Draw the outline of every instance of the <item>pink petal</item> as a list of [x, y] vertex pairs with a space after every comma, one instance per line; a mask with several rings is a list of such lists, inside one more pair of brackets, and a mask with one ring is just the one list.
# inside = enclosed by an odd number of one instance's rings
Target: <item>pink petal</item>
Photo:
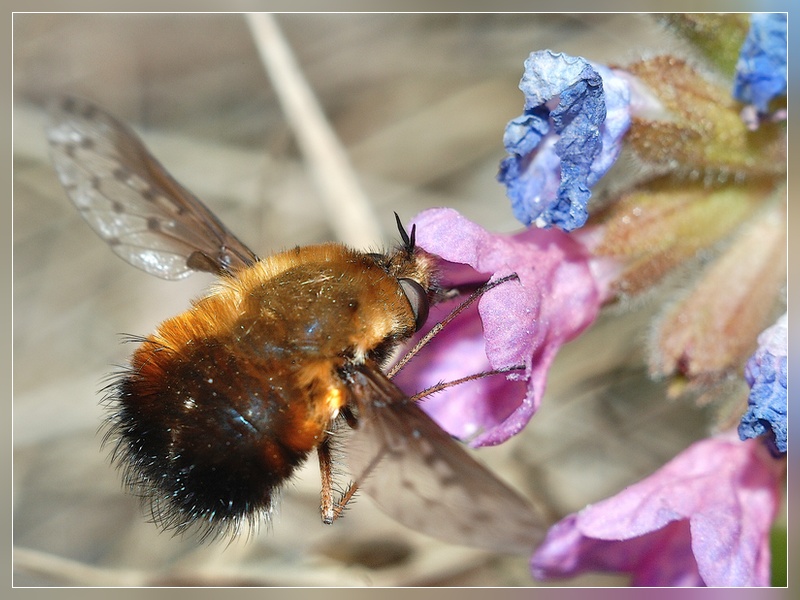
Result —
[[[429, 351], [441, 356], [435, 360], [462, 367], [458, 377], [478, 372], [463, 369], [484, 365], [480, 370], [525, 365], [526, 389], [511, 382], [489, 385], [498, 387], [491, 396], [472, 397], [472, 420], [448, 419], [444, 406], [464, 406], [462, 386], [448, 390], [422, 404], [449, 432], [457, 434], [482, 432], [472, 443], [477, 446], [501, 443], [522, 429], [539, 406], [545, 388], [547, 372], [560, 346], [577, 335], [596, 318], [602, 298], [601, 291], [594, 277], [589, 254], [583, 246], [567, 234], [557, 230], [528, 230], [516, 235], [493, 235], [450, 209], [431, 209], [415, 217], [417, 245], [443, 259], [445, 284], [473, 281], [480, 282], [516, 273], [520, 280], [502, 284], [483, 295], [478, 307], [486, 348], [477, 356], [481, 335], [477, 325], [463, 326], [472, 336], [472, 342], [456, 343], [451, 335]], [[450, 368], [436, 372], [444, 381], [455, 379]], [[471, 272], [455, 265], [471, 266]], [[410, 384], [411, 375], [400, 380]], [[413, 376], [421, 377], [419, 367]]]
[[[394, 381], [410, 394], [431, 387], [441, 382], [452, 381], [469, 374], [483, 372], [491, 369], [486, 353], [481, 321], [476, 307], [471, 307], [440, 332], [396, 377]], [[481, 430], [501, 423], [510, 415], [526, 392], [526, 382], [510, 380], [501, 375], [479, 379], [427, 397], [422, 401], [421, 406], [451, 434], [461, 439], [469, 439]], [[429, 323], [441, 321], [459, 302], [450, 302], [432, 308]]]
[[[756, 441], [740, 442], [734, 434], [728, 434], [696, 443], [645, 480], [631, 486], [612, 498], [593, 505], [557, 524], [552, 530], [558, 532], [565, 527], [572, 527], [580, 534], [570, 533], [574, 541], [569, 551], [575, 554], [565, 563], [567, 572], [595, 568], [633, 572], [634, 580], [652, 585], [674, 585], [676, 581], [691, 581], [695, 567], [702, 581], [709, 586], [761, 586], [769, 584], [769, 531], [777, 508], [780, 484], [785, 464], [771, 457], [763, 445]], [[561, 574], [551, 558], [550, 535], [534, 557], [534, 570], [541, 575]], [[599, 564], [594, 554], [607, 552], [610, 546], [624, 555], [618, 559]], [[559, 552], [563, 553], [563, 532], [555, 535]], [[690, 543], [693, 561], [688, 560], [686, 549]], [[682, 565], [676, 572], [674, 565]]]
[[545, 542], [531, 559], [531, 567], [534, 577], [541, 580], [570, 577], [588, 572], [632, 573], [631, 584], [637, 586], [703, 586], [691, 548], [688, 520], [674, 521], [662, 529], [627, 540], [602, 540], [584, 536], [578, 527], [578, 515], [571, 515], [552, 528]]

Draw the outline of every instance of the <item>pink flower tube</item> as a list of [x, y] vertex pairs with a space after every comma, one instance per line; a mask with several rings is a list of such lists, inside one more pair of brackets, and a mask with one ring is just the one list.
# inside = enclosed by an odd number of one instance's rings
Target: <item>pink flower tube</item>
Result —
[[531, 564], [534, 576], [539, 579], [567, 577], [590, 571], [631, 573], [633, 586], [766, 586], [770, 584], [769, 532], [780, 500], [780, 488], [786, 461], [774, 459], [759, 440], [740, 441], [733, 432], [697, 442], [653, 474], [610, 498], [570, 515], [551, 528], [545, 541], [534, 554]]
[[[515, 235], [497, 235], [488, 232], [451, 209], [431, 209], [414, 218], [417, 245], [443, 259], [443, 282], [444, 286], [471, 283], [478, 284], [515, 273], [520, 279], [501, 284], [483, 295], [476, 311], [467, 311], [446, 327], [395, 379], [404, 390], [418, 390], [475, 373], [522, 364], [524, 370], [508, 376], [494, 376], [451, 388], [425, 399], [421, 406], [449, 432], [462, 439], [471, 438], [474, 446], [498, 444], [519, 432], [538, 408], [545, 388], [547, 373], [560, 347], [594, 322], [606, 292], [608, 279], [583, 245], [560, 230], [528, 230]], [[433, 310], [429, 322], [442, 319], [456, 304], [448, 303]]]

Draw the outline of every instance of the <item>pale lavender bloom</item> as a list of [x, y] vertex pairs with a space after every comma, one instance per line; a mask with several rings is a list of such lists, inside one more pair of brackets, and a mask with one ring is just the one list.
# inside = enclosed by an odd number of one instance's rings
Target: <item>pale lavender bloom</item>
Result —
[[542, 227], [556, 226], [566, 231], [581, 227], [588, 217], [587, 206], [591, 194], [590, 190], [612, 165], [620, 152], [622, 138], [630, 123], [628, 108], [630, 100], [627, 82], [608, 68], [590, 63], [584, 59], [546, 50], [532, 53], [525, 62], [525, 71], [519, 86], [525, 95], [524, 113], [507, 124], [503, 142], [510, 156], [502, 161], [497, 179], [506, 186], [515, 217], [527, 226], [534, 223]]
[[[522, 365], [525, 369], [512, 376], [497, 375], [451, 388], [424, 400], [421, 405], [450, 433], [462, 439], [472, 438], [472, 445], [497, 445], [517, 433], [525, 426], [540, 404], [549, 368], [560, 347], [592, 323], [607, 292], [604, 271], [597, 268], [585, 247], [573, 237], [557, 230], [529, 230], [516, 235], [494, 235], [450, 209], [432, 209], [415, 216], [417, 245], [443, 259], [444, 286], [469, 283], [477, 284], [516, 273], [520, 280], [503, 283], [483, 295], [476, 310], [468, 311], [446, 327], [395, 379], [407, 391], [418, 390], [486, 370]], [[451, 303], [434, 309], [429, 324], [442, 319], [455, 305]]]
[[754, 440], [741, 443], [732, 432], [695, 443], [649, 477], [627, 488], [615, 496], [570, 515], [552, 527], [546, 539], [533, 556], [531, 565], [534, 576], [540, 579], [567, 577], [590, 571], [629, 573], [635, 586], [766, 586], [770, 584], [770, 558], [769, 533], [780, 499], [780, 486], [785, 470], [785, 462], [772, 457], [762, 443]]
[[745, 369], [745, 377], [751, 389], [748, 401], [749, 407], [742, 419], [738, 429], [741, 440], [768, 435], [768, 442], [773, 452], [782, 454], [787, 451], [787, 395], [788, 321], [786, 313], [774, 325], [763, 332], [758, 338], [759, 348], [749, 360]]

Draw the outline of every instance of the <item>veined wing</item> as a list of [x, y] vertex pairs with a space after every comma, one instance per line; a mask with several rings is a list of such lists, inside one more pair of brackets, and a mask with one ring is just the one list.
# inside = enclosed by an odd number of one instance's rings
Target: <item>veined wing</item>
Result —
[[256, 261], [257, 257], [224, 226], [202, 202], [175, 180], [151, 154], [132, 130], [92, 103], [74, 98], [65, 98], [53, 110], [47, 133], [52, 159], [61, 182], [72, 201], [95, 232], [123, 259], [142, 270], [165, 279], [179, 279], [195, 271], [206, 271], [218, 274], [233, 272]]
[[356, 395], [364, 400], [359, 403], [359, 426], [345, 449], [351, 474], [361, 489], [368, 493], [385, 512], [406, 526], [446, 541], [504, 552], [531, 552], [544, 535], [548, 524], [532, 505], [475, 459], [456, 441], [443, 430], [380, 371], [366, 367], [354, 374]]

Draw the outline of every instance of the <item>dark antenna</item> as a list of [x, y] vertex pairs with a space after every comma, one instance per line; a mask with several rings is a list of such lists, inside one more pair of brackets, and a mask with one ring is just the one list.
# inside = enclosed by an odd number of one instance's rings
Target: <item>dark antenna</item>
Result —
[[405, 247], [408, 252], [411, 253], [414, 251], [415, 245], [415, 233], [416, 225], [412, 225], [410, 237], [407, 233], [398, 214], [394, 212], [398, 229], [402, 240]]

